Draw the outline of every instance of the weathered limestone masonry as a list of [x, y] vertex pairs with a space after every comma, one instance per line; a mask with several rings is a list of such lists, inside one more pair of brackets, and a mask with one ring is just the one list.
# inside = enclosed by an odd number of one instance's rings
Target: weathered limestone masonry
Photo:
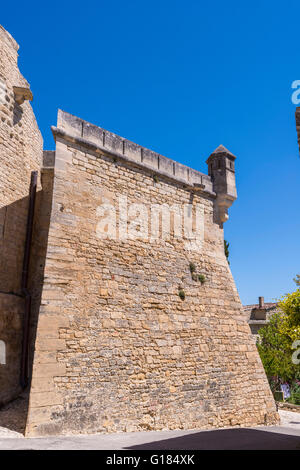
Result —
[[21, 280], [28, 205], [28, 192], [31, 171], [40, 170], [42, 157], [42, 139], [31, 106], [27, 100], [21, 105], [20, 96], [16, 94], [16, 87], [22, 87], [27, 92], [29, 85], [20, 72], [17, 65], [18, 53], [18, 45], [8, 32], [0, 26], [0, 339], [4, 344], [6, 364], [0, 364], [0, 404], [16, 397], [19, 392], [20, 360], [22, 336], [22, 325], [24, 310], [24, 301], [21, 290]]
[[[24, 319], [24, 289], [21, 284], [28, 205], [28, 193], [31, 171], [39, 171], [28, 289], [32, 297], [30, 351], [34, 354], [26, 435], [165, 429], [264, 424], [277, 422], [278, 417], [269, 387], [246, 321], [242, 313], [242, 307], [224, 253], [222, 224], [228, 219], [228, 208], [236, 198], [234, 156], [221, 145], [207, 160], [209, 176], [193, 170], [59, 110], [57, 127], [53, 128], [56, 145], [55, 151], [42, 151], [42, 140], [29, 100], [32, 96], [28, 84], [17, 68], [17, 42], [0, 26], [0, 405], [16, 397], [20, 392], [20, 364]], [[153, 219], [144, 226], [135, 213], [141, 202], [148, 211], [153, 203], [160, 207], [173, 206], [170, 237], [162, 226], [159, 239], [147, 239], [147, 228], [152, 227]], [[199, 246], [190, 244], [186, 231], [179, 236], [175, 221], [182, 220], [180, 210], [185, 204], [192, 216], [201, 215]], [[108, 202], [116, 209], [116, 238], [101, 236], [102, 210]], [[138, 236], [120, 237], [122, 230], [133, 228], [135, 223]], [[115, 220], [112, 214], [106, 223], [114, 227]], [[193, 228], [198, 228], [194, 217]], [[196, 272], [191, 272], [191, 262]]]
[[24, 303], [23, 298], [9, 294], [0, 293], [0, 403], [3, 404], [17, 397], [21, 390], [19, 385], [20, 373], [21, 344], [22, 336], [22, 324], [24, 312]]
[[[46, 165], [54, 171], [52, 209], [46, 257], [44, 283], [38, 325], [26, 435], [128, 431], [145, 430], [206, 428], [240, 425], [246, 426], [278, 422], [276, 408], [254, 343], [224, 254], [222, 224], [227, 218], [227, 210], [236, 197], [234, 170], [234, 156], [223, 147], [219, 147], [208, 159], [209, 176], [193, 170], [59, 110], [57, 127], [52, 129], [57, 144], [55, 152], [47, 154]], [[119, 196], [126, 196], [128, 206], [133, 203], [181, 205], [185, 204], [200, 205], [204, 210], [204, 238], [201, 250], [188, 249], [185, 239], [175, 236], [150, 242], [143, 231], [139, 238], [115, 239], [99, 237], [100, 205], [107, 202], [118, 208]], [[194, 263], [196, 272], [205, 275], [206, 280], [203, 284], [192, 277], [189, 263]], [[119, 232], [124, 213], [117, 208]], [[185, 300], [179, 298], [179, 291], [185, 291]], [[126, 225], [132, 223], [132, 215]]]

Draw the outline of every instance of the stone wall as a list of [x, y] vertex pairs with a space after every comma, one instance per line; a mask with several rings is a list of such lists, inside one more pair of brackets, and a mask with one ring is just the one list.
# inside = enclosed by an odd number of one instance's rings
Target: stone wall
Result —
[[0, 157], [0, 291], [19, 293], [20, 287], [27, 214], [29, 185], [31, 171], [40, 169], [42, 161], [42, 139], [30, 103], [26, 101], [20, 105], [15, 101], [13, 86], [30, 87], [19, 71], [17, 62], [18, 54], [18, 46], [10, 34], [0, 26]]
[[31, 106], [27, 100], [22, 105], [16, 102], [13, 86], [29, 88], [28, 84], [18, 69], [18, 45], [6, 30], [0, 26], [0, 341], [5, 341], [7, 359], [6, 364], [0, 364], [0, 402], [13, 398], [19, 391], [20, 363], [20, 347], [22, 340], [22, 329], [24, 301], [21, 297], [21, 282], [28, 207], [28, 195], [31, 171], [40, 169], [42, 158], [42, 139]]
[[20, 391], [20, 366], [21, 358], [22, 336], [22, 323], [24, 308], [24, 298], [12, 295], [0, 293], [0, 340], [2, 344], [0, 348], [2, 352], [0, 362], [0, 405], [1, 405], [17, 397]]
[[[55, 163], [53, 154], [54, 180], [52, 207], [41, 308], [39, 316], [26, 435], [43, 435], [47, 434], [205, 428], [241, 425], [246, 426], [277, 422], [276, 408], [236, 290], [223, 248], [223, 227], [216, 215], [216, 196], [211, 178], [140, 147], [68, 114], [59, 111], [57, 128], [52, 128], [56, 139]], [[147, 208], [152, 204], [191, 204], [193, 212], [198, 204], [204, 212], [204, 239], [200, 249], [190, 250], [184, 238], [178, 238], [173, 231], [170, 238], [152, 242], [141, 232], [140, 238], [117, 240], [98, 238], [99, 206], [105, 202], [117, 207], [119, 195], [127, 197], [128, 204], [143, 202]], [[190, 271], [190, 262], [195, 265], [196, 272], [206, 276], [202, 284]], [[179, 291], [184, 291], [185, 299], [180, 298]]]
[[[28, 205], [28, 191], [31, 171], [41, 169], [37, 197], [29, 285], [32, 296], [31, 353], [35, 348], [26, 434], [33, 435], [69, 433], [129, 431], [156, 429], [185, 429], [275, 423], [278, 419], [273, 398], [247, 324], [223, 249], [223, 223], [228, 217], [227, 210], [236, 197], [234, 156], [221, 146], [208, 159], [210, 175], [203, 174], [66, 113], [59, 112], [57, 127], [53, 131], [56, 141], [56, 152], [44, 152], [42, 165], [42, 140], [30, 103], [17, 104], [13, 86], [29, 88], [17, 67], [17, 45], [11, 36], [0, 26], [0, 359], [5, 352], [5, 361], [0, 361], [0, 403], [14, 398], [19, 391], [18, 380], [24, 306], [20, 287]], [[101, 205], [109, 203], [116, 208], [119, 196], [126, 197], [128, 205], [143, 203], [148, 211], [151, 204], [175, 206], [190, 205], [190, 214], [195, 215], [201, 207], [201, 245], [192, 248], [184, 233], [179, 238], [173, 225], [178, 213], [173, 209], [171, 237], [167, 238], [162, 230], [160, 240], [149, 240], [142, 230], [139, 237], [114, 239], [99, 236]], [[121, 209], [117, 209], [117, 233], [124, 222]], [[130, 213], [124, 229], [134, 226], [134, 214]], [[194, 264], [196, 272], [191, 274], [190, 263]]]
[[283, 402], [278, 402], [280, 401], [276, 402], [278, 408], [281, 409], [286, 410], [284, 411], [289, 411], [293, 412], [300, 413], [300, 405], [296, 405], [291, 403]]

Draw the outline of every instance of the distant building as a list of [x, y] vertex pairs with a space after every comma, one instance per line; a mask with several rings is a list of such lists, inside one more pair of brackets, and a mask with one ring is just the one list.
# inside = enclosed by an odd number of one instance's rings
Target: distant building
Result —
[[246, 317], [251, 330], [252, 334], [258, 336], [258, 331], [270, 321], [270, 317], [276, 313], [281, 311], [279, 307], [278, 308], [278, 303], [264, 303], [264, 297], [258, 297], [258, 304], [246, 305], [244, 307], [244, 313]]

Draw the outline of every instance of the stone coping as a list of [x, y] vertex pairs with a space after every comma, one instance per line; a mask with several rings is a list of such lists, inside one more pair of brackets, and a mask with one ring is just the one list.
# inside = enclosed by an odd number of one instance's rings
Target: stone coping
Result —
[[289, 411], [294, 411], [300, 413], [300, 405], [296, 405], [291, 403], [284, 402], [280, 402], [276, 401], [277, 406], [281, 409], [285, 409]]
[[7, 43], [11, 46], [17, 51], [18, 51], [19, 47], [18, 43], [15, 40], [7, 30], [1, 25], [0, 26], [0, 35], [6, 43]]
[[136, 167], [144, 169], [153, 174], [159, 175], [182, 184], [191, 190], [203, 192], [215, 197], [216, 193], [213, 190], [212, 181], [209, 176], [161, 155], [110, 132], [94, 125], [63, 111], [59, 110], [57, 127], [53, 126], [51, 128], [55, 139], [59, 138], [68, 142], [77, 144], [93, 152], [106, 154], [121, 160]]
[[248, 324], [254, 325], [256, 324], [260, 325], [258, 324], [265, 325], [263, 324], [268, 324], [268, 320], [264, 319], [258, 320], [260, 319], [255, 320], [257, 319], [252, 319], [248, 321]]

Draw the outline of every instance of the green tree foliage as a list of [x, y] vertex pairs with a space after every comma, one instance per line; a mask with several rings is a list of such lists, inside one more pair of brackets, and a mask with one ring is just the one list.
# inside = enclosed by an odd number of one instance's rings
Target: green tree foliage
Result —
[[283, 381], [291, 382], [294, 378], [296, 374], [298, 366], [292, 363], [292, 355], [293, 351], [291, 347], [292, 343], [291, 339], [286, 335], [281, 333], [281, 326], [283, 319], [283, 314], [275, 313], [271, 318], [269, 323], [264, 327], [259, 330], [260, 339], [257, 345], [258, 349], [266, 374], [269, 378], [274, 377]]
[[299, 285], [300, 287], [300, 275], [298, 274], [297, 274], [295, 279], [294, 277], [294, 281], [298, 287]]
[[300, 405], [300, 381], [295, 381], [297, 382], [294, 382], [291, 388], [291, 397], [290, 402], [291, 402], [297, 405]]
[[279, 326], [280, 332], [290, 338], [291, 341], [296, 341], [294, 340], [300, 339], [300, 289], [297, 289], [294, 293], [284, 295], [278, 304], [280, 308], [284, 313], [282, 320]]
[[291, 386], [291, 396], [288, 401], [295, 404], [300, 404], [300, 365], [293, 362], [292, 358], [294, 350], [293, 344], [295, 340], [300, 340], [300, 288], [295, 291], [282, 297], [278, 304], [282, 311], [274, 314], [267, 325], [259, 330], [259, 340], [257, 345], [260, 356], [272, 389], [276, 397], [276, 392], [281, 382], [288, 382]]
[[229, 264], [230, 264], [229, 259], [229, 246], [230, 246], [229, 242], [224, 239], [224, 249], [225, 255]]

